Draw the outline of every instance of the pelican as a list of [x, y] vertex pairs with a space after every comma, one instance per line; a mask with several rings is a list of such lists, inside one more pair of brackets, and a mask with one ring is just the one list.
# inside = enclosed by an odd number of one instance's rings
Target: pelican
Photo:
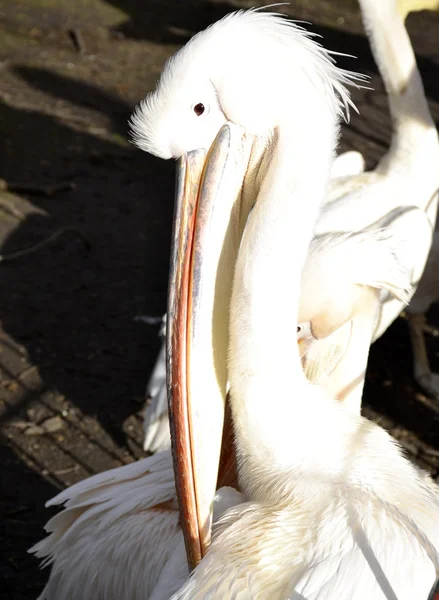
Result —
[[[364, 159], [358, 152], [347, 152], [332, 163], [331, 177], [314, 232], [319, 235], [369, 230], [392, 225], [402, 243], [398, 251], [399, 261], [410, 275], [411, 293], [400, 297], [381, 293], [382, 307], [373, 335], [373, 341], [380, 337], [409, 302], [416, 290], [430, 252], [437, 211], [439, 182], [439, 143], [435, 125], [428, 108], [410, 40], [392, 1], [379, 3], [371, 1], [366, 6], [362, 5], [362, 14], [371, 42], [374, 55], [388, 92], [392, 123], [392, 140], [389, 150], [373, 172], [364, 172]], [[425, 279], [408, 310], [410, 331], [414, 356], [414, 376], [419, 385], [430, 395], [439, 398], [439, 376], [430, 370], [423, 335], [424, 312], [437, 296], [435, 270], [438, 258], [439, 239], [437, 233]], [[145, 414], [144, 450], [155, 451], [169, 447], [170, 441], [163, 387], [156, 386]], [[360, 412], [364, 376], [360, 376], [343, 400], [353, 412]], [[350, 357], [353, 380], [362, 371], [365, 357], [358, 355], [358, 365], [352, 352]], [[138, 132], [138, 145], [142, 146], [144, 121], [140, 110], [133, 123]], [[408, 84], [404, 94], [398, 92], [402, 79]], [[302, 304], [306, 305], [309, 300], [302, 291]], [[331, 271], [343, 271], [340, 263]], [[309, 286], [315, 296], [318, 285]], [[156, 368], [164, 371], [163, 361]], [[156, 372], [152, 371], [152, 380], [156, 380]], [[385, 31], [386, 26], [391, 33]]]
[[[192, 567], [205, 555], [194, 575], [177, 594], [188, 598], [207, 597], [206, 562], [211, 556], [217, 569], [219, 540], [228, 532], [222, 526], [233, 513], [224, 513], [218, 525], [221, 529], [208, 553], [212, 499], [215, 494], [225, 395], [229, 379], [240, 464], [240, 483], [245, 495], [232, 498], [239, 518], [247, 507], [266, 508], [260, 515], [269, 535], [274, 532], [264, 514], [276, 522], [280, 493], [286, 509], [297, 507], [305, 527], [288, 522], [297, 535], [286, 540], [290, 544], [317, 525], [314, 499], [322, 501], [320, 478], [325, 489], [322, 508], [331, 526], [331, 507], [340, 511], [343, 542], [350, 531], [337, 500], [343, 496], [342, 482], [354, 501], [383, 502], [376, 510], [398, 541], [411, 565], [419, 564], [423, 577], [421, 591], [430, 589], [434, 572], [436, 540], [428, 524], [437, 507], [436, 488], [401, 456], [391, 440], [381, 429], [351, 413], [319, 387], [306, 384], [296, 343], [300, 281], [312, 231], [329, 177], [340, 115], [350, 100], [344, 84], [355, 81], [354, 76], [334, 67], [327, 52], [312, 41], [303, 30], [275, 15], [250, 11], [233, 14], [196, 37], [169, 63], [158, 89], [143, 109], [149, 150], [164, 158], [181, 156], [168, 315], [168, 352], [176, 486], [158, 484], [162, 472], [170, 473], [170, 454], [165, 453], [130, 466], [88, 480], [88, 487], [66, 490], [56, 501], [69, 504], [50, 526], [51, 535], [33, 550], [53, 561], [52, 573], [42, 599], [169, 597], [172, 587], [181, 583], [176, 563], [169, 560], [178, 539], [164, 540], [171, 523], [175, 530], [174, 497], [178, 495], [188, 558]], [[264, 554], [268, 572], [260, 569], [260, 553], [252, 563], [253, 547], [243, 543], [240, 565], [245, 558], [245, 574], [236, 578], [234, 569], [214, 583], [217, 598], [233, 597], [233, 587], [247, 598], [247, 564], [257, 586], [270, 594], [278, 565], [276, 554]], [[384, 462], [409, 484], [407, 499], [415, 505], [409, 513], [382, 472]], [[289, 299], [286, 331], [264, 324], [267, 309], [275, 310], [278, 298]], [[260, 72], [265, 69], [282, 88], [272, 104], [257, 88]], [[123, 576], [117, 570], [119, 553], [128, 554], [122, 540], [133, 545], [145, 573], [122, 562]], [[308, 511], [292, 502], [290, 484], [297, 461], [300, 486], [296, 489], [310, 502]], [[286, 256], [276, 243], [268, 243], [271, 226], [285, 237], [285, 227], [291, 226]], [[326, 551], [333, 557], [335, 539], [322, 530], [323, 573], [329, 574]], [[264, 424], [261, 419], [262, 400], [273, 400], [280, 409], [270, 412]], [[91, 554], [100, 537], [111, 530], [103, 546], [107, 553], [92, 560]], [[288, 117], [293, 89], [295, 110], [311, 117], [296, 123]], [[240, 46], [247, 35], [254, 63], [232, 49]], [[247, 412], [243, 401], [259, 382], [255, 406]], [[157, 596], [155, 586], [174, 572], [178, 576]], [[289, 276], [280, 278], [275, 259], [287, 260]], [[377, 310], [379, 302], [376, 292], [361, 289], [368, 301]], [[90, 553], [74, 552], [75, 539], [84, 538]], [[148, 518], [160, 519], [155, 536], [148, 537]], [[384, 456], [370, 456], [367, 444], [376, 442]], [[276, 366], [278, 359], [291, 384], [287, 390]], [[357, 574], [372, 578], [360, 555]], [[278, 551], [286, 539], [275, 530], [272, 538]], [[272, 428], [282, 415], [277, 449]], [[246, 453], [244, 436], [254, 428], [254, 439]], [[283, 436], [291, 424], [293, 436], [300, 432], [293, 445]], [[252, 464], [254, 445], [260, 442], [258, 467]], [[250, 69], [234, 71], [237, 55]], [[179, 91], [177, 106], [169, 101], [174, 85]], [[312, 587], [321, 592], [319, 579], [309, 572]], [[288, 559], [281, 570], [279, 582], [289, 575]], [[272, 108], [264, 121], [257, 118], [264, 106]], [[144, 542], [140, 545], [127, 535], [133, 530]], [[352, 582], [346, 582], [346, 597], [352, 598]], [[207, 156], [198, 148], [210, 148], [219, 128], [220, 132]], [[287, 67], [292, 79], [277, 77]], [[265, 335], [271, 344], [264, 349], [259, 344]], [[225, 363], [231, 338], [230, 370]], [[314, 161], [315, 173], [308, 179], [310, 161]], [[236, 267], [231, 304], [230, 299], [234, 263]], [[308, 430], [312, 413], [316, 431]], [[322, 433], [323, 437], [310, 449], [313, 439]], [[336, 483], [334, 499], [326, 497]], [[306, 317], [311, 325], [320, 314]], [[286, 195], [286, 174], [292, 187]], [[140, 511], [146, 521], [134, 521]], [[121, 593], [118, 577], [127, 585]], [[418, 563], [409, 551], [418, 550]], [[186, 127], [177, 129], [175, 125], [182, 120]], [[288, 598], [278, 594], [259, 597]], [[345, 323], [355, 318], [351, 311]], [[240, 283], [248, 276], [248, 287]], [[305, 403], [303, 418], [299, 409]]]
[[[259, 93], [259, 78], [248, 80], [240, 69], [244, 91], [242, 111], [232, 112], [229, 104], [224, 108], [230, 121], [221, 143], [229, 153], [245, 145], [249, 132], [265, 141], [267, 151], [258, 167], [265, 173], [256, 189], [256, 200], [250, 217], [248, 207], [243, 216], [245, 196], [226, 207], [233, 216], [223, 225], [226, 235], [234, 218], [247, 218], [237, 254], [230, 308], [230, 337], [228, 373], [239, 469], [239, 482], [246, 501], [227, 511], [219, 521], [210, 548], [173, 600], [239, 598], [362, 600], [367, 598], [401, 600], [427, 597], [435, 581], [439, 562], [439, 498], [437, 486], [405, 459], [394, 440], [384, 430], [354, 412], [306, 379], [296, 345], [291, 345], [299, 315], [302, 271], [324, 199], [337, 135], [340, 107], [329, 94], [314, 94], [311, 107], [306, 74], [291, 87], [285, 79], [267, 113], [265, 97]], [[193, 303], [199, 296], [208, 300], [217, 280], [211, 273], [223, 273], [220, 263], [225, 247], [219, 253], [211, 222], [227, 209], [216, 199], [206, 203], [199, 201], [195, 226], [191, 223], [192, 251], [186, 252], [187, 228], [183, 228], [178, 246], [186, 257], [180, 265], [180, 292], [171, 298], [170, 323], [171, 349], [175, 338], [184, 342], [170, 362], [173, 377], [184, 367], [189, 378], [172, 394], [174, 452], [189, 433], [191, 451], [178, 457], [179, 465], [188, 476], [180, 481], [181, 512], [189, 517], [185, 529], [189, 558], [203, 552], [209, 532], [205, 518], [209, 482], [201, 482], [200, 473], [208, 472], [206, 463], [215, 464], [216, 420], [215, 395], [208, 372], [197, 373], [204, 382], [204, 397], [197, 388], [192, 362], [204, 365], [199, 336], [207, 323], [202, 305]], [[228, 51], [238, 60], [234, 45], [243, 39], [238, 23], [254, 22], [255, 43], [268, 36], [275, 18], [249, 13], [235, 17], [236, 32], [228, 28]], [[283, 37], [281, 30], [290, 26], [278, 20], [277, 35], [261, 45], [270, 57], [268, 63], [287, 70], [285, 46], [294, 48], [294, 36]], [[267, 324], [266, 315], [279, 304], [279, 298], [288, 299], [289, 316], [281, 330]], [[202, 57], [197, 72], [213, 59], [201, 36], [192, 50]], [[150, 137], [150, 150], [165, 154], [170, 140], [162, 129], [162, 136]], [[206, 416], [212, 411], [208, 432], [191, 424], [202, 414]], [[368, 319], [369, 338], [363, 336], [363, 346], [368, 348], [376, 323]], [[178, 72], [169, 72], [166, 82], [183, 84]], [[293, 101], [301, 120], [299, 124], [291, 118], [289, 103]], [[256, 109], [264, 113], [261, 129], [254, 129]], [[374, 15], [365, 0], [361, 5], [370, 25]], [[155, 97], [145, 112], [154, 123]], [[404, 96], [408, 81], [402, 78], [398, 94]], [[380, 300], [371, 294], [371, 305], [378, 311]], [[223, 107], [223, 87], [218, 85], [217, 98]], [[231, 170], [242, 157], [242, 147], [233, 165], [227, 165]], [[215, 303], [206, 310], [215, 318]], [[217, 320], [211, 329], [220, 336]], [[306, 73], [319, 71], [307, 64]], [[251, 110], [247, 103], [249, 93], [253, 99]], [[279, 268], [289, 274], [279, 278]], [[305, 119], [310, 109], [314, 119]], [[216, 355], [218, 371], [221, 357]]]

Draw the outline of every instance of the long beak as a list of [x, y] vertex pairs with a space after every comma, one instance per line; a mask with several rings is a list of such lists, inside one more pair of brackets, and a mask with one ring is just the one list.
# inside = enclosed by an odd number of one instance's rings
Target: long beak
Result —
[[210, 544], [211, 510], [217, 482], [227, 385], [227, 365], [229, 310], [233, 273], [241, 235], [239, 223], [242, 219], [240, 201], [243, 182], [247, 168], [252, 140], [245, 136], [241, 128], [228, 123], [220, 131], [206, 158], [203, 151], [190, 152], [180, 160], [178, 178], [168, 303], [167, 360], [169, 409], [176, 484], [182, 525], [190, 568], [195, 568]]

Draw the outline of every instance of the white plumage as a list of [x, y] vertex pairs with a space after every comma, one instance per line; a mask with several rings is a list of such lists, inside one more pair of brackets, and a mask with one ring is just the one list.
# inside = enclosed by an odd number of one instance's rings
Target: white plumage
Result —
[[[371, 423], [357, 421], [357, 432], [351, 434], [362, 441], [366, 456], [359, 453], [345, 470], [335, 476], [312, 472], [312, 476], [300, 466], [290, 471], [289, 478], [283, 473], [281, 482], [270, 480], [270, 485], [282, 500], [250, 502], [237, 506], [226, 513], [218, 525], [211, 549], [189, 580], [173, 599], [186, 600], [235, 598], [239, 600], [261, 599], [308, 600], [426, 600], [436, 577], [436, 570], [439, 565], [437, 551], [439, 542], [437, 519], [426, 523], [425, 514], [437, 515], [439, 509], [437, 493], [400, 455], [392, 440], [373, 428]], [[334, 425], [334, 418], [312, 404], [329, 428]], [[263, 495], [269, 482], [262, 475], [259, 481], [259, 496]], [[298, 435], [298, 443], [303, 441], [296, 428], [291, 428], [290, 436]], [[316, 448], [323, 453], [327, 446], [320, 440]], [[389, 495], [389, 478], [396, 489]], [[381, 487], [386, 490], [385, 494], [373, 493]], [[372, 450], [379, 455], [371, 458]]]
[[[169, 450], [149, 458], [93, 476], [70, 487], [48, 502], [46, 506], [64, 506], [63, 510], [49, 521], [45, 528], [50, 535], [29, 550], [43, 560], [43, 566], [52, 564], [50, 579], [38, 600], [95, 600], [100, 597], [109, 600], [133, 599], [168, 600], [189, 575], [184, 542], [180, 527], [171, 455]], [[214, 505], [214, 518], [218, 519], [226, 509], [242, 501], [242, 495], [230, 488], [222, 488], [217, 494]]]

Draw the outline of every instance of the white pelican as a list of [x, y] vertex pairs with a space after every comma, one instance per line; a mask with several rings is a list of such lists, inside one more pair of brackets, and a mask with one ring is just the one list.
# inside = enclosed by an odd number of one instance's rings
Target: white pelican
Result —
[[[229, 119], [242, 124], [237, 128], [231, 124], [222, 130], [216, 144], [210, 152], [207, 167], [203, 171], [203, 184], [197, 197], [199, 173], [204, 164], [204, 155], [190, 153], [183, 164], [181, 191], [194, 193], [198, 200], [195, 228], [191, 218], [194, 206], [186, 201], [179, 204], [175, 229], [177, 241], [173, 253], [168, 327], [170, 328], [170, 386], [173, 393], [174, 428], [174, 456], [176, 462], [178, 495], [184, 500], [182, 526], [185, 528], [189, 558], [194, 565], [208, 545], [210, 501], [216, 484], [215, 448], [221, 435], [223, 400], [228, 376], [225, 362], [229, 336], [227, 331], [229, 294], [226, 289], [215, 289], [218, 282], [231, 282], [231, 261], [238, 252], [239, 238], [251, 206], [251, 201], [257, 191], [257, 200], [253, 215], [260, 215], [271, 203], [263, 199], [267, 194], [285, 204], [285, 188], [273, 189], [273, 185], [286, 183], [281, 179], [273, 179], [275, 167], [280, 175], [285, 174], [286, 163], [278, 164], [279, 152], [285, 142], [285, 151], [293, 149], [295, 143], [300, 150], [292, 155], [294, 169], [288, 164], [288, 175], [292, 178], [291, 203], [282, 207], [289, 209], [275, 220], [279, 226], [295, 221], [288, 241], [297, 250], [289, 267], [293, 276], [285, 282], [287, 295], [281, 297], [291, 299], [291, 318], [286, 327], [293, 328], [293, 338], [297, 326], [297, 276], [300, 280], [300, 267], [305, 258], [307, 242], [311, 239], [311, 228], [318, 209], [317, 199], [323, 195], [330, 168], [337, 130], [337, 115], [349, 98], [343, 84], [351, 80], [351, 76], [333, 66], [326, 52], [305, 36], [305, 32], [273, 15], [262, 14], [257, 12], [239, 13], [218, 23], [201, 36], [198, 36], [169, 65], [162, 80], [162, 86], [177, 85], [182, 101], [190, 100], [186, 108], [196, 115], [210, 117], [215, 125], [209, 119], [190, 122], [185, 130], [174, 128], [179, 116], [183, 117], [180, 103], [177, 107], [160, 104], [160, 86], [143, 115], [149, 117], [148, 126], [154, 136], [150, 149], [163, 156], [178, 155], [198, 147], [209, 147], [217, 129]], [[70, 513], [68, 508], [54, 524], [55, 530], [46, 547], [39, 545], [39, 553], [53, 558], [53, 574], [41, 598], [89, 599], [102, 595], [110, 600], [112, 597], [149, 597], [162, 573], [171, 573], [166, 558], [170, 557], [176, 542], [175, 537], [168, 539], [167, 552], [157, 552], [158, 557], [166, 555], [159, 565], [155, 563], [152, 578], [136, 580], [138, 571], [133, 568], [130, 578], [126, 575], [127, 563], [123, 563], [124, 575], [117, 573], [117, 552], [127, 553], [125, 545], [118, 544], [129, 527], [125, 525], [125, 517], [140, 525], [135, 533], [151, 545], [141, 550], [154, 553], [158, 546], [157, 538], [150, 539], [145, 525], [151, 514], [161, 519], [160, 542], [164, 542], [165, 529], [170, 525], [175, 528], [175, 516], [170, 514], [168, 502], [174, 498], [171, 486], [149, 492], [149, 505], [141, 505], [139, 496], [144, 497], [153, 467], [152, 458], [138, 463], [136, 472], [133, 465], [129, 475], [126, 467], [112, 472], [109, 477], [114, 480], [114, 485], [91, 480], [83, 498], [78, 490], [78, 504]], [[286, 95], [277, 96], [265, 123], [257, 130], [260, 102], [266, 105], [263, 94], [254, 94], [258, 79], [255, 77], [261, 69], [273, 64], [282, 72], [287, 65], [295, 76], [282, 82]], [[249, 36], [249, 49], [257, 48], [254, 66], [250, 61], [248, 77], [243, 82], [242, 70], [228, 81], [229, 70], [208, 59], [219, 55], [214, 52], [219, 44], [230, 51], [225, 67], [236, 64], [234, 45], [241, 47], [243, 36]], [[300, 377], [297, 379], [295, 343], [284, 353], [286, 340], [281, 331], [273, 327], [271, 334], [278, 340], [284, 337], [284, 344], [271, 346], [274, 350], [267, 364], [269, 378], [273, 375], [273, 364], [282, 352], [282, 364], [292, 361], [291, 373], [289, 367], [280, 372], [291, 376], [291, 391], [295, 399], [300, 398], [296, 393], [315, 389], [306, 387]], [[271, 295], [280, 289], [274, 285], [277, 274], [267, 263], [262, 274], [266, 279], [265, 295], [254, 296], [250, 289], [250, 305], [246, 305], [246, 319], [257, 317]], [[75, 561], [72, 560], [72, 543], [76, 535], [87, 538], [87, 546], [91, 552], [102, 532], [111, 529], [113, 534], [107, 541], [107, 553], [104, 560], [92, 560], [89, 554], [75, 554]], [[326, 467], [333, 457], [335, 469], [339, 468], [338, 446], [344, 444], [346, 463], [353, 452], [353, 464], [362, 458], [372, 460], [365, 451], [359, 458], [343, 434], [339, 441], [335, 430], [335, 447], [324, 448], [323, 466]], [[286, 118], [290, 107], [292, 83], [296, 92], [294, 103], [300, 114], [314, 116], [307, 120], [301, 120], [297, 127], [291, 122], [295, 135], [290, 138], [294, 140], [292, 149], [286, 139], [283, 118]], [[249, 225], [259, 222], [255, 216], [246, 226], [244, 240], [239, 255], [248, 240], [254, 239], [259, 254], [266, 252], [271, 263], [273, 253], [279, 251], [278, 244], [266, 244], [262, 225], [257, 238], [251, 236]], [[317, 461], [317, 447], [307, 461], [303, 463], [304, 483], [312, 478], [314, 464], [323, 465]], [[412, 478], [417, 486], [416, 471], [396, 453], [396, 465]], [[310, 156], [317, 160], [317, 175], [303, 181]], [[201, 442], [201, 451], [197, 437], [200, 432], [196, 422], [197, 417], [203, 422], [208, 415], [209, 427], [202, 432], [207, 438]], [[284, 429], [289, 426], [290, 411], [297, 410], [297, 401], [288, 410], [285, 421], [283, 419], [279, 440], [285, 446]], [[276, 473], [277, 456], [270, 453], [265, 457], [267, 473]], [[274, 382], [277, 383], [266, 397], [281, 402], [276, 392], [283, 380], [276, 370]], [[238, 192], [240, 187], [233, 178], [220, 177], [227, 172], [246, 178], [242, 196]], [[240, 95], [240, 103], [234, 105], [232, 91], [235, 91], [239, 82], [250, 96]], [[304, 192], [307, 202], [303, 206], [303, 230], [296, 236], [296, 230], [302, 226], [302, 218], [297, 201]], [[240, 287], [235, 285], [236, 294], [232, 308], [238, 311], [243, 300]], [[373, 429], [368, 439], [388, 439], [380, 429], [364, 422]], [[187, 68], [185, 61], [197, 54], [202, 57], [201, 63], [196, 61], [193, 70]], [[121, 593], [116, 578], [120, 577], [133, 587]], [[169, 473], [169, 458], [163, 459], [163, 455], [155, 458], [165, 463], [156, 467]], [[332, 413], [333, 403], [326, 396], [327, 412], [322, 412], [322, 419]], [[256, 480], [244, 482], [252, 499]], [[240, 199], [242, 211], [234, 211], [235, 219], [230, 219], [230, 212]], [[239, 337], [239, 323], [233, 318], [231, 332]], [[262, 357], [263, 351], [251, 347], [246, 360], [251, 360], [253, 349], [256, 355]], [[138, 510], [146, 515], [144, 523], [134, 520]], [[423, 477], [422, 484], [433, 498], [432, 487]], [[330, 444], [333, 437], [325, 426], [326, 436], [321, 439]], [[263, 430], [261, 422], [255, 430], [255, 443]], [[303, 452], [296, 457], [299, 461], [308, 451], [309, 443], [304, 443]], [[125, 499], [133, 488], [132, 502], [128, 508]], [[300, 415], [295, 415], [294, 431], [300, 427]], [[210, 67], [220, 80], [207, 78]], [[357, 417], [346, 415], [347, 423], [357, 423]], [[188, 399], [193, 403], [186, 414], [184, 402]], [[200, 169], [197, 175], [191, 179], [191, 171], [194, 166]], [[417, 534], [419, 523], [408, 528], [408, 537], [413, 529]], [[73, 503], [76, 504], [76, 493], [65, 492], [64, 498], [75, 496]], [[186, 499], [192, 493], [192, 506], [187, 509]], [[247, 547], [244, 556], [251, 558], [253, 548]], [[181, 432], [181, 416], [189, 430]], [[276, 124], [276, 129], [271, 138], [265, 135]], [[432, 506], [424, 505], [428, 512], [421, 524], [421, 530]], [[276, 410], [268, 420], [278, 419], [279, 413]], [[210, 101], [205, 94], [199, 103], [198, 93], [210, 94]], [[218, 589], [219, 598], [231, 597]], [[306, 441], [304, 429], [297, 440]], [[317, 419], [317, 431], [323, 430], [321, 421]], [[254, 105], [247, 103], [249, 97], [257, 99]], [[241, 340], [244, 347], [254, 337]], [[365, 483], [379, 485], [379, 478]], [[212, 191], [209, 197], [202, 190], [206, 187]], [[240, 375], [230, 381], [236, 387]], [[281, 490], [280, 485], [272, 486], [272, 492]], [[136, 553], [140, 545], [131, 540]], [[265, 174], [260, 178], [254, 176], [259, 170]], [[344, 408], [335, 409], [335, 414], [344, 413]], [[240, 584], [233, 576], [229, 584]], [[255, 280], [255, 287], [261, 286], [260, 278]], [[420, 504], [430, 498], [416, 498]], [[197, 82], [195, 100], [191, 95]], [[319, 135], [317, 149], [314, 146], [316, 135]], [[191, 593], [183, 590], [182, 594], [192, 598]], [[218, 83], [213, 93], [209, 85]], [[331, 471], [324, 473], [332, 482]], [[88, 521], [88, 527], [81, 528], [81, 523]], [[236, 273], [243, 274], [242, 263]], [[141, 563], [145, 567], [145, 555], [141, 556]], [[213, 219], [221, 225], [213, 228]], [[50, 588], [53, 576], [54, 596]], [[247, 426], [255, 424], [253, 416]], [[328, 421], [329, 428], [337, 419]], [[65, 588], [74, 581], [74, 588]], [[261, 450], [266, 446], [263, 436]], [[243, 61], [249, 58], [238, 54]], [[244, 361], [245, 375], [249, 374]], [[199, 87], [197, 78], [202, 75]], [[255, 270], [249, 265], [249, 273]]]
[[[241, 111], [231, 112], [228, 133], [221, 142], [230, 152], [248, 141], [247, 131], [270, 143], [259, 167], [265, 173], [256, 189], [256, 202], [243, 232], [235, 267], [230, 319], [229, 376], [241, 488], [247, 501], [224, 513], [210, 549], [174, 599], [208, 599], [333, 600], [409, 600], [427, 598], [439, 567], [439, 496], [437, 486], [405, 459], [393, 439], [381, 428], [349, 410], [305, 378], [296, 346], [291, 344], [298, 319], [302, 270], [327, 184], [337, 133], [339, 106], [325, 95], [310, 91], [307, 73], [319, 71], [309, 63], [292, 87], [287, 79], [282, 82], [267, 114], [265, 97], [259, 93], [259, 78], [247, 79], [240, 69], [245, 93]], [[190, 376], [173, 398], [173, 407], [193, 383], [193, 360], [203, 365], [199, 351], [203, 309], [200, 302], [191, 310], [193, 300], [198, 296], [210, 298], [207, 288], [217, 281], [214, 261], [223, 258], [213, 239], [212, 219], [232, 209], [242, 218], [250, 214], [240, 202], [225, 207], [216, 200], [198, 203], [193, 249], [180, 264], [183, 284], [170, 305], [171, 335], [185, 343], [171, 362], [171, 382], [182, 367]], [[196, 555], [208, 534], [203, 503], [209, 499], [208, 485], [200, 480], [197, 464], [207, 473], [207, 462], [214, 458], [216, 407], [212, 411], [207, 440], [203, 428], [191, 426], [198, 410], [207, 416], [214, 399], [207, 373], [203, 396], [196, 388], [188, 397], [187, 415], [179, 406], [172, 424], [174, 442], [185, 438], [189, 428], [190, 452], [179, 456], [179, 467], [186, 468], [188, 478], [179, 484], [182, 513], [188, 515], [188, 555]], [[236, 32], [228, 30], [228, 49], [237, 61], [234, 43], [243, 40], [238, 23], [253, 24], [256, 44], [276, 28], [276, 34], [262, 46], [269, 57], [269, 63], [287, 71], [285, 48], [294, 48], [295, 38], [287, 36], [288, 25], [265, 15], [252, 13], [235, 17]], [[279, 305], [279, 299], [287, 300], [289, 317], [280, 329], [271, 326], [265, 317]], [[191, 50], [202, 56], [198, 71], [213, 60], [201, 37]], [[162, 135], [151, 140], [150, 150], [165, 154], [170, 139], [162, 129]], [[255, 132], [254, 112], [264, 112], [261, 129]], [[369, 338], [363, 336], [363, 345], [368, 348], [375, 322], [369, 321]], [[288, 106], [294, 101], [300, 123], [292, 117]], [[145, 113], [154, 121], [155, 97]], [[180, 231], [182, 244], [188, 234], [186, 226]], [[223, 89], [219, 87], [217, 99], [222, 105]], [[247, 93], [254, 99], [250, 110]], [[338, 80], [333, 72], [328, 84]], [[223, 227], [227, 232], [233, 217]], [[216, 354], [218, 370], [222, 359]], [[318, 60], [314, 55], [301, 60]], [[186, 494], [192, 506], [187, 510]], [[219, 334], [217, 321], [212, 329]], [[199, 442], [204, 452], [198, 455]], [[279, 270], [289, 276], [279, 277]], [[399, 90], [404, 96], [405, 84]]]

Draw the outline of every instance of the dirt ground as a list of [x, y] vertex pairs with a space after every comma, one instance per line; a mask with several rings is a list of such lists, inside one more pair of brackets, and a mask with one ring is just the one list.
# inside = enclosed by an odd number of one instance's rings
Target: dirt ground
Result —
[[[165, 305], [173, 195], [174, 164], [157, 160], [135, 149], [127, 140], [127, 119], [135, 104], [154, 86], [165, 59], [194, 33], [231, 10], [265, 2], [228, 2], [185, 0], [0, 0], [0, 253], [5, 256], [31, 246], [61, 228], [73, 228], [36, 254], [0, 264], [0, 513], [0, 598], [35, 599], [48, 575], [25, 550], [42, 537], [42, 527], [50, 514], [43, 504], [59, 490], [91, 474], [141, 458], [141, 419], [145, 384], [158, 348], [157, 329], [137, 320], [138, 315], [162, 315]], [[437, 477], [439, 470], [439, 414], [434, 404], [415, 387], [411, 372], [411, 356], [406, 323], [400, 318], [373, 348], [365, 395], [365, 412], [393, 432], [414, 459]], [[344, 66], [371, 74], [373, 90], [354, 93], [361, 115], [344, 128], [341, 149], [361, 149], [371, 167], [385, 151], [390, 132], [385, 96], [352, 0], [301, 0], [279, 9], [297, 18], [313, 22], [328, 48], [358, 56], [358, 60], [343, 59]], [[439, 120], [439, 15], [419, 12], [408, 21], [433, 114]], [[439, 371], [439, 311], [433, 309], [429, 317], [428, 343], [433, 367]]]

